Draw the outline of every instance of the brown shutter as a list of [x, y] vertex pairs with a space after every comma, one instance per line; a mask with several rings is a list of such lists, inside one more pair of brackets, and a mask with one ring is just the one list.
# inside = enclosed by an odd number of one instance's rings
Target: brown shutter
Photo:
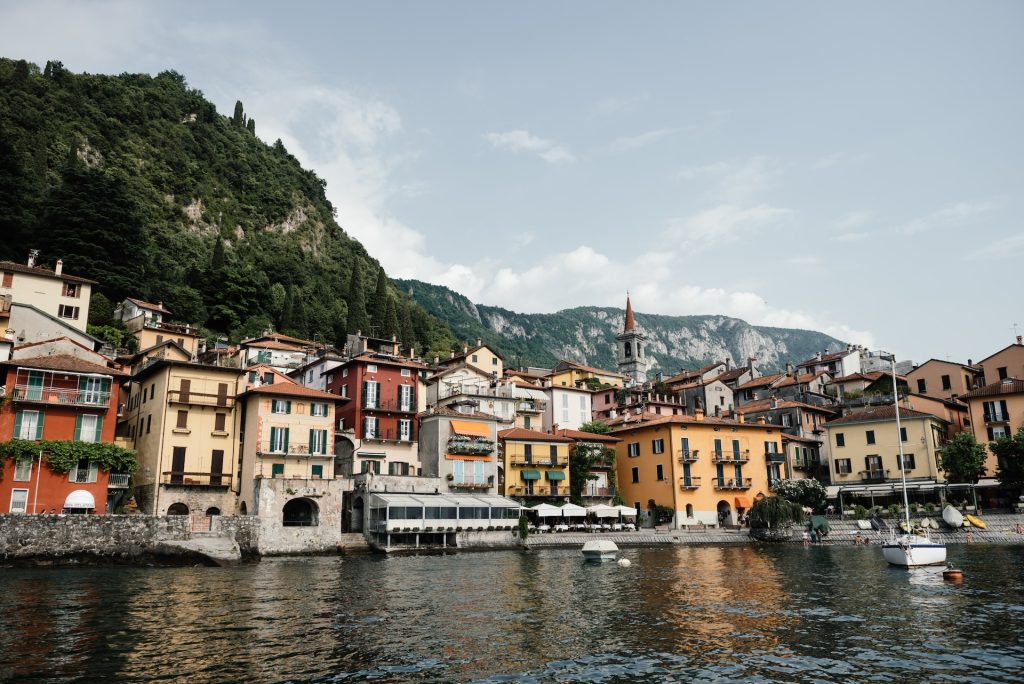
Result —
[[221, 432], [225, 431], [226, 414], [219, 412], [215, 414], [215, 431]]
[[177, 413], [177, 422], [176, 427], [180, 429], [184, 429], [188, 427], [188, 410], [178, 410]]
[[182, 378], [180, 381], [179, 394], [179, 400], [186, 403], [189, 401], [190, 395], [190, 390], [191, 380]]
[[218, 383], [217, 402], [217, 406], [226, 406], [227, 402], [228, 384], [226, 383]]
[[221, 484], [221, 475], [223, 471], [224, 450], [213, 450], [211, 456], [210, 479], [210, 484], [216, 486]]

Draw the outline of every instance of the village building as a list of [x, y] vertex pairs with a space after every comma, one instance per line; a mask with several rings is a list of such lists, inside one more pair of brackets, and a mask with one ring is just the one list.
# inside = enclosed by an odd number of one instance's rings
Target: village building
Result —
[[1008, 378], [1024, 379], [1024, 343], [1021, 336], [1017, 336], [1015, 343], [1008, 346], [978, 362], [976, 366], [982, 369], [982, 377], [979, 381], [979, 386], [991, 385]]
[[122, 321], [125, 327], [137, 340], [139, 349], [145, 349], [162, 343], [165, 339], [175, 341], [192, 357], [196, 357], [199, 351], [198, 342], [200, 338], [198, 329], [188, 324], [170, 322], [171, 313], [160, 303], [153, 304], [134, 298], [127, 298], [115, 307], [113, 318]]
[[475, 346], [464, 345], [462, 353], [451, 352], [449, 359], [435, 359], [434, 365], [441, 369], [449, 368], [461, 364], [467, 364], [494, 378], [501, 378], [504, 374], [504, 358], [495, 350], [482, 342], [478, 337]]
[[824, 483], [829, 482], [828, 461], [828, 444], [825, 438], [825, 423], [837, 413], [831, 409], [802, 402], [772, 397], [745, 404], [736, 410], [737, 415], [744, 417], [747, 422], [756, 422], [762, 418], [767, 425], [778, 426], [783, 433], [783, 443], [790, 448], [784, 449], [786, 456], [786, 469], [793, 479], [815, 478]]
[[52, 270], [37, 264], [38, 250], [31, 250], [26, 264], [0, 260], [0, 299], [6, 299], [8, 308], [13, 304], [29, 305], [83, 332], [87, 327], [91, 293], [96, 281], [63, 272], [63, 260], [58, 260]]
[[585, 505], [612, 504], [617, 494], [615, 460], [615, 446], [622, 440], [609, 434], [598, 434], [566, 429], [558, 429], [555, 435], [573, 440], [569, 450], [570, 464], [577, 452], [585, 451], [592, 463], [588, 478], [581, 481], [570, 480], [570, 493], [578, 492]]
[[620, 388], [624, 387], [628, 378], [622, 373], [594, 367], [574, 361], [562, 359], [553, 367], [545, 378], [546, 382], [553, 386], [567, 387], [586, 386], [592, 389], [597, 389], [605, 386]]
[[945, 399], [950, 399], [964, 394], [979, 386], [983, 372], [981, 368], [969, 365], [936, 359], [930, 359], [922, 364], [913, 368], [906, 376], [910, 390], [918, 394]]
[[494, 494], [498, 493], [502, 471], [498, 456], [498, 421], [496, 416], [475, 410], [460, 411], [441, 407], [435, 407], [419, 416], [420, 454], [423, 477], [439, 479], [439, 492]]
[[[990, 442], [1001, 437], [1014, 436], [1024, 425], [1024, 379], [1008, 377], [971, 391], [960, 397], [967, 405], [971, 429], [978, 442], [986, 445]], [[989, 450], [986, 466], [986, 475], [991, 477], [995, 476], [997, 463], [995, 455]]]
[[572, 439], [549, 433], [515, 428], [498, 432], [503, 460], [503, 495], [523, 499], [543, 499], [549, 501], [567, 501], [570, 494], [569, 445], [573, 443]]

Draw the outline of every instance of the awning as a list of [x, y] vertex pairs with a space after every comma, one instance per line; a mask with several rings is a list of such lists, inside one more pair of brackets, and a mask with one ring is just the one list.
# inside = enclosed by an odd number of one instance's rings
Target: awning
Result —
[[524, 480], [540, 480], [540, 472], [537, 470], [522, 470], [521, 473], [521, 478]]
[[637, 512], [635, 508], [623, 505], [616, 506], [616, 507], [622, 516], [625, 517], [636, 516]]
[[751, 503], [748, 497], [744, 496], [735, 496], [734, 501], [736, 508], [741, 508], [748, 509], [751, 507]]
[[561, 509], [550, 504], [543, 503], [526, 510], [534, 511], [539, 517], [561, 517], [562, 513]]
[[558, 470], [551, 470], [544, 472], [548, 480], [560, 481], [565, 479], [565, 475], [564, 471]]
[[467, 455], [446, 453], [445, 456], [446, 460], [480, 461], [490, 461], [494, 460], [494, 457], [490, 455]]
[[588, 511], [585, 508], [571, 503], [567, 503], [561, 507], [562, 515], [564, 517], [584, 517]]
[[95, 509], [95, 500], [93, 496], [90, 492], [83, 490], [75, 490], [68, 495], [64, 503], [63, 509]]
[[619, 516], [619, 511], [616, 507], [602, 505], [601, 504], [586, 508], [591, 513], [598, 518], [610, 518]]
[[488, 424], [469, 421], [457, 420], [451, 420], [451, 426], [452, 432], [459, 435], [489, 438], [490, 433]]

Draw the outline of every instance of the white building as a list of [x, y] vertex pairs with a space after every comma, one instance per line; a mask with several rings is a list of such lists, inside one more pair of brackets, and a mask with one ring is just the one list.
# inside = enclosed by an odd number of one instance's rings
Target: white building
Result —
[[39, 250], [32, 250], [25, 265], [7, 261], [0, 261], [0, 297], [10, 296], [12, 303], [30, 305], [84, 332], [87, 326], [91, 289], [96, 281], [63, 273], [63, 261], [58, 260], [53, 270], [36, 265]]

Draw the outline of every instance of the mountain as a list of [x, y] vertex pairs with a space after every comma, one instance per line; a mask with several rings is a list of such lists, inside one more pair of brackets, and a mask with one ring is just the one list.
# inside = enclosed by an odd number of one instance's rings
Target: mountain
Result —
[[178, 73], [102, 75], [72, 73], [59, 62], [49, 61], [43, 70], [25, 60], [0, 59], [0, 259], [23, 262], [31, 248], [41, 249], [41, 264], [63, 259], [66, 272], [98, 280], [89, 323], [107, 324], [113, 303], [126, 296], [163, 302], [178, 320], [202, 325], [211, 336], [225, 334], [234, 339], [258, 334], [267, 327], [305, 338], [333, 341], [356, 329], [382, 336], [398, 335], [404, 344], [425, 351], [450, 349], [454, 341], [448, 329], [394, 287], [376, 260], [343, 230], [325, 193], [325, 182], [299, 164], [279, 140], [269, 146], [256, 137], [256, 123], [238, 102], [231, 117], [222, 115]]
[[[395, 280], [396, 285], [433, 316], [447, 323], [457, 338], [473, 341], [478, 337], [501, 352], [509, 365], [549, 367], [560, 359], [568, 359], [608, 369], [616, 368], [615, 337], [624, 327], [624, 310], [615, 308], [579, 307], [548, 314], [521, 314], [501, 308], [475, 304], [466, 297], [447, 288], [414, 280]], [[739, 319], [716, 315], [668, 316], [636, 313], [636, 324], [647, 337], [646, 355], [657, 364], [649, 375], [660, 371], [668, 376], [683, 368], [696, 368], [709, 362], [730, 358], [734, 364], [745, 363], [749, 357], [756, 358], [759, 369], [765, 372], [784, 369], [786, 363], [804, 361], [818, 351], [840, 349], [846, 344], [820, 332], [793, 329], [753, 326]]]

